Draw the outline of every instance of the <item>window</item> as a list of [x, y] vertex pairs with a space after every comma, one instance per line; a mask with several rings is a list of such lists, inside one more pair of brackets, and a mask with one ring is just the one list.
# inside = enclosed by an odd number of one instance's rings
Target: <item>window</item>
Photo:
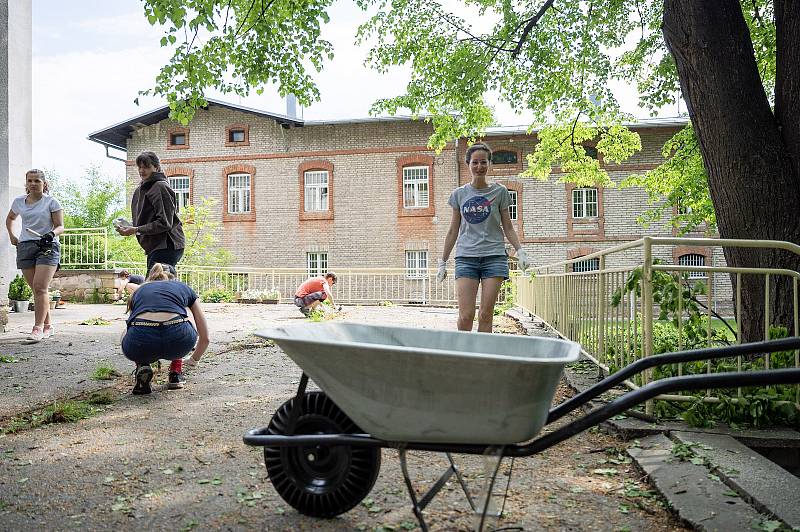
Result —
[[327, 211], [329, 207], [328, 196], [328, 170], [304, 171], [304, 211]]
[[410, 166], [403, 168], [403, 188], [404, 208], [427, 208], [429, 204], [428, 189], [429, 191], [428, 176], [428, 166]]
[[190, 180], [189, 176], [181, 175], [177, 175], [168, 177], [169, 184], [175, 193], [177, 206], [179, 211], [183, 210], [190, 205]]
[[249, 174], [235, 173], [227, 175], [228, 183], [228, 213], [235, 214], [249, 213], [251, 210], [250, 199], [251, 177]]
[[510, 219], [513, 221], [517, 221], [517, 197], [518, 199], [517, 191], [509, 190], [510, 199], [509, 210]]
[[175, 146], [184, 146], [187, 144], [186, 139], [186, 133], [171, 133], [170, 136], [170, 145]]
[[229, 142], [234, 143], [240, 143], [245, 142], [246, 137], [244, 129], [230, 129], [229, 132]]
[[[687, 254], [678, 257], [678, 264], [682, 266], [705, 266], [705, 256], [698, 254], [693, 253]], [[705, 279], [707, 276], [705, 272], [701, 271], [692, 271], [688, 273], [688, 279]]]
[[428, 263], [428, 251], [406, 251], [406, 279], [422, 279], [427, 277]]
[[572, 191], [572, 200], [573, 218], [584, 218], [597, 217], [598, 210], [597, 189], [593, 188], [579, 188]]
[[518, 156], [517, 152], [508, 150], [501, 150], [493, 153], [492, 156], [492, 163], [497, 165], [510, 164], [518, 164]]
[[326, 252], [309, 252], [307, 255], [307, 268], [309, 277], [324, 275], [328, 270], [328, 258]]
[[573, 262], [572, 268], [573, 272], [579, 273], [584, 272], [596, 271], [600, 269], [600, 261], [599, 257], [590, 259], [574, 263]]

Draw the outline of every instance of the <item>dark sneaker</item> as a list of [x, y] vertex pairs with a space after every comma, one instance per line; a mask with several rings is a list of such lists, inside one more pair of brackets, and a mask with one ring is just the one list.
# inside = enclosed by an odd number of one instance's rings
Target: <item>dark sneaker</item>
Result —
[[311, 316], [311, 312], [309, 308], [307, 307], [300, 307], [299, 309], [302, 314], [306, 317], [310, 317]]
[[170, 372], [169, 375], [167, 388], [171, 390], [178, 389], [182, 389], [185, 384], [185, 378], [182, 373], [174, 372]]
[[136, 368], [135, 373], [135, 385], [132, 391], [133, 394], [137, 395], [150, 394], [152, 390], [150, 385], [153, 375], [153, 369], [148, 365], [141, 365]]

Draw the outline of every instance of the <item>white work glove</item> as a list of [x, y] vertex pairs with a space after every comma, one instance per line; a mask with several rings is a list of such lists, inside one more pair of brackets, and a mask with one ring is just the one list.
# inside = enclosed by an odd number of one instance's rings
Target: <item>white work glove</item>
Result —
[[517, 249], [517, 256], [519, 269], [523, 272], [532, 266], [523, 248]]
[[438, 263], [438, 269], [436, 277], [437, 282], [442, 283], [446, 279], [447, 275], [447, 262], [439, 258]]

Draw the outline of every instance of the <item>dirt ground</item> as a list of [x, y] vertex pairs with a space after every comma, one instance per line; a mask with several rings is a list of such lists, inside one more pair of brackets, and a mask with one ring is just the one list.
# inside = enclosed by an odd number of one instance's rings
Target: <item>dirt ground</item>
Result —
[[[371, 493], [353, 510], [328, 521], [301, 516], [277, 495], [266, 476], [262, 451], [242, 444], [242, 436], [248, 429], [267, 425], [274, 411], [294, 393], [301, 371], [281, 351], [249, 334], [264, 324], [301, 321], [303, 317], [288, 305], [267, 306], [209, 305], [213, 339], [211, 351], [199, 366], [187, 372], [188, 385], [181, 391], [168, 391], [158, 384], [151, 396], [131, 396], [130, 367], [111, 340], [124, 326], [119, 318], [104, 326], [79, 325], [88, 317], [119, 312], [110, 306], [99, 308], [76, 306], [69, 318], [59, 322], [59, 334], [50, 345], [24, 346], [19, 342], [27, 325], [22, 316], [13, 317], [12, 332], [0, 336], [0, 354], [18, 359], [16, 363], [0, 363], [0, 424], [8, 426], [10, 411], [20, 412], [49, 400], [109, 384], [87, 378], [99, 360], [110, 360], [126, 374], [113, 383], [117, 399], [90, 418], [74, 423], [47, 424], [37, 428], [0, 436], [0, 530], [56, 529], [225, 530], [407, 530], [416, 528], [395, 450], [383, 450], [381, 472]], [[515, 460], [504, 515], [496, 526], [528, 530], [684, 530], [622, 453], [627, 443], [592, 429], [533, 457]], [[454, 310], [398, 307], [352, 307], [336, 319], [364, 322], [453, 329], [455, 324]], [[451, 481], [425, 512], [432, 530], [470, 530], [474, 519], [457, 483]], [[448, 464], [443, 456], [432, 453], [410, 452], [410, 473], [419, 490], [429, 487]], [[483, 474], [483, 457], [456, 455], [455, 459], [470, 485], [479, 490]], [[515, 323], [506, 317], [495, 320], [497, 332], [518, 332]], [[52, 383], [83, 379], [84, 389]], [[570, 393], [562, 386], [555, 401], [560, 401]], [[501, 468], [506, 477], [512, 465], [507, 458]]]

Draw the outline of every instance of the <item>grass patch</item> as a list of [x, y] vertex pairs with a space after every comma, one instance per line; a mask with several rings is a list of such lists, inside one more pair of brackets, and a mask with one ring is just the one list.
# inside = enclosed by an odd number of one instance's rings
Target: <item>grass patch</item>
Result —
[[87, 400], [71, 400], [56, 402], [40, 410], [20, 415], [10, 419], [4, 426], [0, 427], [0, 434], [16, 433], [52, 423], [70, 423], [91, 417], [102, 410], [94, 405], [109, 404], [114, 401], [113, 393], [106, 391], [106, 393], [96, 392]]
[[12, 356], [0, 355], [0, 363], [16, 363], [20, 360]]
[[120, 376], [120, 374], [107, 360], [103, 360], [98, 363], [91, 376], [92, 380], [112, 380]]
[[80, 322], [80, 325], [110, 325], [111, 321], [106, 320], [100, 317], [94, 317]]

